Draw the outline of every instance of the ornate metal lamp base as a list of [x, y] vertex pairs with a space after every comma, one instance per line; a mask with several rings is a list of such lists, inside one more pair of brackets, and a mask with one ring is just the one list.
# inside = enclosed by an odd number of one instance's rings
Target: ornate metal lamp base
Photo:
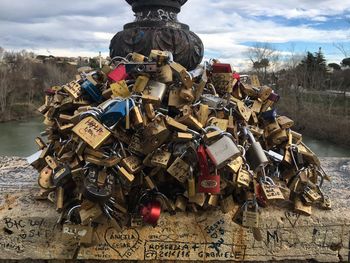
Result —
[[185, 4], [186, 0], [126, 0], [132, 7], [136, 17], [135, 21], [124, 26], [124, 30], [116, 34], [111, 41], [110, 48], [110, 57], [121, 56], [125, 56], [133, 51], [148, 56], [152, 49], [171, 51], [174, 56], [174, 60], [189, 69], [193, 69], [202, 61], [204, 48], [201, 40], [196, 34], [189, 30], [188, 26], [178, 22], [177, 15], [180, 11], [182, 5]]

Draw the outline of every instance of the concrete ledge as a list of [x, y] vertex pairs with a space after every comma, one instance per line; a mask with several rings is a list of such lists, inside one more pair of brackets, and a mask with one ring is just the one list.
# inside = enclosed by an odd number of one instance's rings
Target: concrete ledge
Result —
[[261, 211], [261, 227], [262, 241], [256, 241], [251, 231], [241, 227], [232, 222], [232, 214], [225, 215], [218, 211], [214, 212], [209, 212], [199, 215], [179, 213], [174, 216], [162, 215], [158, 228], [144, 227], [128, 229], [118, 232], [112, 228], [102, 225], [95, 234], [96, 245], [92, 247], [82, 247], [77, 251], [78, 243], [73, 240], [63, 242], [55, 224], [58, 216], [53, 205], [45, 201], [36, 201], [33, 197], [39, 190], [36, 184], [38, 173], [27, 164], [24, 159], [12, 157], [0, 157], [0, 259], [21, 260], [27, 259], [40, 260], [70, 260], [76, 255], [79, 260], [171, 260], [261, 261], [293, 260], [302, 261], [310, 260], [328, 262], [350, 261], [350, 179], [350, 158], [333, 158], [321, 159], [323, 166], [332, 178], [332, 185], [328, 184], [323, 188], [333, 201], [333, 211], [325, 211], [314, 209], [311, 217], [300, 216], [288, 210], [276, 207], [270, 207]]

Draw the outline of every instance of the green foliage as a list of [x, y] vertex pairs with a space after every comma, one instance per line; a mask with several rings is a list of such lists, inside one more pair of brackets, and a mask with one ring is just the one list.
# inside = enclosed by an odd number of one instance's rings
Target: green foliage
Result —
[[339, 64], [335, 63], [331, 63], [327, 65], [335, 70], [341, 70], [341, 66]]
[[344, 58], [341, 63], [344, 67], [350, 67], [350, 58]]

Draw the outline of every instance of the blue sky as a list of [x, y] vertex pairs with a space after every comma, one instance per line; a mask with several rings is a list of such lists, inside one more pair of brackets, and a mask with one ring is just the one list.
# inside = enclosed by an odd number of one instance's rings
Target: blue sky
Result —
[[[214, 57], [230, 63], [238, 70], [249, 67], [246, 51], [257, 42], [268, 42], [279, 51], [284, 60], [292, 53], [301, 56], [307, 51], [316, 52], [320, 46], [329, 62], [339, 62], [345, 57], [334, 45], [341, 45], [350, 57], [350, 0], [296, 0], [292, 1], [280, 0], [234, 0], [189, 0], [182, 9], [179, 20], [190, 25], [191, 29], [199, 35], [204, 42], [206, 59]], [[123, 24], [134, 20], [132, 10], [124, 0], [77, 0], [73, 1], [63, 0], [58, 1], [48, 0], [0, 0], [0, 46], [12, 50], [26, 49], [41, 54], [48, 54], [68, 56], [96, 56], [100, 50], [104, 55], [108, 55], [109, 42], [115, 33], [122, 29]]]

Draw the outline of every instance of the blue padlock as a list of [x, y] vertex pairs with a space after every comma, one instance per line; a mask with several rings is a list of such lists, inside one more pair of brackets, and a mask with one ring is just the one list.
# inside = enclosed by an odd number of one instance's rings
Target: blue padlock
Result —
[[88, 94], [93, 101], [98, 103], [102, 102], [102, 93], [99, 88], [94, 85], [93, 83], [88, 80], [85, 80], [81, 85], [83, 91]]
[[277, 112], [276, 109], [271, 109], [273, 110], [266, 111], [261, 113], [261, 117], [266, 121], [273, 121], [275, 120], [277, 116]]
[[129, 112], [134, 106], [134, 105], [133, 101], [129, 99], [130, 100], [116, 101], [112, 103], [106, 108], [104, 113], [102, 114], [101, 119], [102, 123], [106, 125], [108, 127], [112, 127], [118, 123], [120, 121], [126, 117], [126, 116]]

